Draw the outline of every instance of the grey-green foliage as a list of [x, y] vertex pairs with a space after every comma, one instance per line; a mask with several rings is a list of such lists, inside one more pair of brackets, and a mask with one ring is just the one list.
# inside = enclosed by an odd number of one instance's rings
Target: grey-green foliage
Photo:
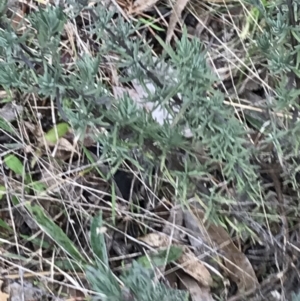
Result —
[[[130, 141], [137, 148], [143, 147], [140, 142], [153, 141], [162, 153], [161, 161], [171, 153], [180, 149], [186, 152], [185, 158], [180, 158], [180, 163], [185, 165], [185, 171], [176, 171], [176, 175], [185, 186], [189, 186], [186, 179], [193, 175], [201, 175], [208, 170], [213, 162], [225, 162], [223, 172], [228, 181], [233, 180], [237, 185], [238, 191], [243, 191], [247, 182], [254, 183], [256, 179], [255, 169], [251, 165], [249, 161], [252, 151], [246, 141], [246, 133], [243, 127], [235, 117], [233, 109], [224, 105], [224, 94], [213, 90], [213, 84], [216, 79], [207, 63], [207, 58], [198, 39], [189, 40], [185, 31], [181, 40], [177, 41], [174, 52], [169, 46], [165, 45], [165, 52], [158, 60], [154, 60], [147, 45], [142, 44], [140, 40], [132, 42], [129, 37], [131, 33], [131, 28], [120, 19], [115, 29], [111, 23], [105, 23], [100, 20], [106, 20], [103, 11], [98, 13], [98, 27], [103, 27], [111, 38], [105, 46], [111, 51], [115, 51], [124, 58], [119, 63], [119, 67], [130, 67], [131, 72], [127, 76], [121, 77], [122, 81], [138, 80], [139, 86], [146, 87], [149, 82], [155, 87], [155, 91], [149, 91], [145, 101], [149, 103], [158, 101], [161, 107], [172, 115], [173, 121], [166, 120], [164, 125], [158, 126], [137, 109], [136, 105], [129, 99], [125, 99], [119, 103], [119, 113], [107, 112], [112, 120], [118, 115], [115, 125], [120, 129], [125, 126], [130, 127], [133, 131]], [[194, 151], [199, 145], [206, 150], [209, 159], [204, 167], [195, 160]], [[184, 138], [182, 134], [188, 127], [194, 136], [191, 141]], [[165, 59], [168, 55], [169, 70], [165, 66]], [[102, 31], [97, 31], [100, 40], [103, 35]], [[185, 197], [183, 190], [181, 196]]]
[[[100, 134], [97, 138], [102, 147], [102, 157], [109, 157], [112, 168], [116, 168], [124, 159], [128, 159], [142, 170], [132, 154], [142, 156], [143, 168], [150, 171], [153, 166], [159, 166], [162, 172], [167, 172], [179, 199], [184, 201], [195, 192], [194, 182], [215, 171], [215, 163], [222, 167], [222, 172], [225, 180], [234, 184], [238, 192], [253, 195], [258, 194], [255, 168], [249, 163], [253, 152], [247, 141], [247, 133], [234, 115], [233, 109], [223, 103], [224, 95], [213, 88], [216, 79], [207, 63], [207, 57], [200, 42], [196, 39], [188, 40], [186, 30], [174, 49], [160, 41], [165, 50], [158, 58], [154, 58], [151, 52], [151, 48], [134, 34], [139, 27], [139, 23], [129, 23], [115, 13], [103, 8], [99, 3], [97, 7], [88, 7], [73, 1], [67, 1], [74, 9], [50, 8], [31, 13], [29, 17], [33, 25], [21, 36], [15, 35], [7, 20], [3, 19], [7, 29], [0, 31], [0, 84], [7, 89], [15, 88], [28, 93], [35, 93], [42, 97], [48, 97], [53, 100], [60, 99], [66, 116], [75, 128], [84, 128], [88, 126], [100, 126], [107, 129], [108, 135]], [[154, 120], [150, 114], [140, 109], [134, 100], [127, 95], [117, 100], [111, 98], [110, 88], [102, 78], [99, 67], [108, 65], [107, 58], [112, 56], [115, 67], [119, 73], [119, 81], [125, 83], [135, 82], [146, 91], [145, 101], [160, 106], [169, 113], [172, 120], [167, 120], [161, 125]], [[94, 55], [78, 53], [78, 59], [71, 65], [65, 66], [62, 48], [58, 48], [63, 32], [63, 26], [68, 19], [72, 20], [84, 9], [91, 13], [91, 23], [85, 30], [86, 37]], [[200, 151], [205, 151], [206, 162], [200, 162], [198, 155]], [[194, 136], [189, 139], [182, 135], [188, 128]], [[44, 72], [36, 73], [36, 65]], [[102, 105], [101, 99], [111, 99]], [[214, 200], [215, 204], [220, 200], [217, 194]], [[154, 89], [148, 89], [150, 83]], [[24, 41], [32, 41], [29, 45]]]
[[59, 45], [61, 32], [66, 21], [66, 16], [60, 8], [54, 8], [49, 6], [44, 10], [40, 10], [30, 16], [29, 20], [31, 21], [33, 28], [37, 29], [37, 41], [39, 46], [42, 51], [52, 51], [57, 49]]
[[94, 265], [88, 265], [86, 268], [86, 277], [91, 287], [96, 294], [93, 298], [94, 301], [98, 300], [105, 301], [178, 301], [188, 301], [188, 293], [185, 291], [176, 290], [166, 286], [162, 283], [155, 281], [155, 275], [151, 265], [151, 268], [146, 268], [136, 261], [133, 261], [132, 265], [128, 269], [124, 268], [120, 276], [120, 281], [109, 267], [108, 256], [105, 243], [104, 235], [100, 230], [104, 224], [102, 218], [102, 214], [93, 218], [91, 226], [91, 244], [95, 257]]
[[269, 3], [264, 7], [260, 2], [254, 1], [248, 1], [253, 5], [260, 10], [261, 15], [264, 21], [264, 32], [257, 32], [256, 42], [259, 49], [267, 60], [267, 70], [272, 77], [275, 83], [276, 93], [275, 98], [272, 104], [275, 109], [284, 109], [289, 110], [291, 105], [299, 109], [299, 101], [297, 100], [300, 92], [292, 85], [293, 81], [291, 79], [297, 80], [298, 76], [300, 75], [298, 69], [300, 61], [298, 42], [299, 40], [299, 30], [291, 23], [290, 14], [294, 14], [296, 11], [291, 11], [287, 3], [291, 1], [280, 0], [280, 1]]
[[275, 117], [270, 114], [270, 124], [265, 132], [267, 137], [266, 142], [271, 142], [275, 147], [277, 156], [285, 170], [285, 182], [291, 182], [298, 193], [299, 189], [295, 176], [298, 171], [300, 142], [300, 124], [299, 120], [300, 100], [300, 77], [299, 68], [300, 60], [299, 43], [300, 39], [299, 26], [296, 24], [299, 10], [299, 4], [294, 1], [286, 0], [281, 0], [273, 2], [268, 2], [265, 7], [258, 1], [251, 0], [250, 3], [254, 6], [259, 9], [263, 22], [264, 29], [263, 32], [258, 32], [256, 37], [257, 47], [266, 60], [266, 69], [271, 84], [274, 91], [269, 91], [267, 107], [271, 111], [277, 112], [279, 111], [288, 114], [293, 117], [284, 119]]
[[185, 291], [181, 291], [177, 290], [167, 287], [163, 284], [159, 283], [155, 283], [154, 278], [154, 274], [153, 270], [144, 268], [134, 261], [132, 266], [129, 270], [125, 271], [121, 277], [121, 279], [125, 286], [130, 289], [129, 291], [135, 296], [134, 300], [139, 301], [167, 301], [171, 300], [178, 301], [188, 301], [188, 295]]
[[86, 276], [89, 283], [91, 287], [99, 296], [95, 297], [94, 300], [103, 300], [122, 301], [122, 292], [120, 288], [120, 284], [117, 281], [111, 270], [104, 267], [103, 265], [95, 266], [88, 266], [86, 269]]
[[97, 294], [92, 300], [126, 301], [188, 301], [188, 293], [184, 291], [173, 289], [159, 282], [155, 282], [154, 273], [151, 269], [147, 269], [134, 261], [132, 265], [128, 270], [124, 270], [119, 278], [122, 282], [122, 289], [120, 284], [116, 279], [111, 270], [100, 265], [95, 267], [91, 266], [87, 267], [86, 276], [92, 288]]
[[173, 67], [177, 70], [179, 86], [178, 91], [182, 96], [183, 101], [180, 113], [183, 117], [177, 122], [183, 125], [188, 124], [193, 134], [193, 141], [192, 146], [196, 145], [197, 141], [201, 141], [203, 147], [207, 148], [211, 157], [211, 161], [220, 162], [227, 162], [224, 166], [223, 171], [226, 176], [227, 180], [239, 180], [239, 171], [242, 171], [241, 186], [236, 187], [239, 189], [248, 181], [254, 181], [256, 177], [253, 169], [249, 163], [251, 152], [247, 146], [246, 139], [246, 133], [243, 127], [234, 115], [233, 108], [224, 106], [224, 95], [213, 88], [213, 84], [216, 79], [207, 63], [206, 55], [203, 53], [199, 55], [202, 46], [197, 39], [188, 40], [186, 35], [176, 44], [176, 52], [171, 56]]

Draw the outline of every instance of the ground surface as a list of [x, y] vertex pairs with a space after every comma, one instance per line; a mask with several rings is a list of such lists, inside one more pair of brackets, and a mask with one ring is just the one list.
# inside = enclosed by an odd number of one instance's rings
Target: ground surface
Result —
[[[288, 164], [297, 162], [298, 155], [286, 157], [271, 137], [269, 127], [275, 119], [284, 129], [286, 124], [281, 111], [273, 112], [268, 103], [273, 87], [263, 56], [254, 49], [254, 40], [264, 29], [264, 23], [249, 4], [237, 1], [180, 1], [173, 3], [155, 0], [135, 1], [103, 1], [97, 5], [103, 11], [117, 10], [118, 18], [131, 26], [140, 21], [142, 26], [123, 38], [111, 27], [100, 39], [94, 10], [95, 2], [80, 7], [68, 1], [59, 2], [66, 18], [58, 42], [59, 63], [55, 61], [57, 57], [47, 50], [56, 41], [45, 38], [60, 27], [59, 15], [31, 20], [30, 13], [56, 6], [56, 1], [9, 1], [3, 13], [6, 17], [1, 26], [1, 37], [26, 37], [12, 42], [19, 47], [12, 48], [0, 40], [2, 68], [15, 64], [14, 72], [7, 69], [0, 74], [0, 142], [1, 158], [0, 187], [0, 273], [2, 284], [0, 300], [84, 300], [94, 295], [96, 289], [86, 280], [86, 274], [79, 262], [92, 262], [95, 254], [100, 255], [97, 235], [104, 235], [110, 269], [118, 276], [136, 260], [155, 271], [155, 279], [168, 287], [188, 291], [193, 301], [216, 300], [292, 300], [292, 292], [297, 293], [299, 286], [299, 217], [298, 172], [296, 166], [292, 178]], [[169, 128], [163, 124], [169, 115], [159, 106], [154, 110], [150, 101], [142, 104], [142, 98], [150, 91], [162, 89], [165, 83], [174, 80], [179, 88], [179, 74], [171, 70], [172, 48], [176, 53], [176, 40], [181, 39], [184, 24], [189, 38], [200, 41], [199, 54], [206, 50], [204, 64], [214, 76], [207, 98], [217, 90], [223, 95], [217, 111], [230, 111], [219, 127], [231, 146], [237, 144], [237, 138], [229, 139], [226, 131], [230, 124], [237, 121], [245, 131], [245, 147], [257, 151], [249, 161], [260, 184], [255, 197], [240, 193], [237, 178], [246, 171], [240, 166], [233, 168], [234, 179], [227, 177], [229, 163], [226, 159], [211, 161], [211, 157], [220, 155], [224, 149], [214, 152], [204, 138], [196, 139], [192, 130], [169, 137]], [[134, 76], [125, 82], [135, 61], [127, 65], [125, 60], [143, 58], [138, 65], [149, 82], [145, 88]], [[180, 125], [185, 86], [176, 91], [168, 90], [179, 108], [173, 118]], [[125, 94], [154, 120], [145, 125], [129, 104], [119, 104], [127, 99]], [[164, 73], [152, 72], [157, 66], [155, 60], [163, 55], [165, 45], [170, 45]], [[103, 97], [103, 91], [86, 85], [84, 80], [104, 83], [108, 93]], [[130, 50], [130, 41], [139, 41], [141, 45], [137, 53]], [[107, 52], [103, 52], [104, 37], [114, 42]], [[84, 56], [96, 57], [101, 52], [101, 60], [94, 63]], [[105, 223], [97, 224], [100, 212]], [[112, 26], [120, 24], [112, 13], [113, 19]], [[82, 59], [84, 63], [77, 68], [76, 61]], [[215, 130], [207, 137], [214, 141]], [[20, 81], [15, 78], [25, 70]], [[196, 101], [191, 110], [199, 109]], [[141, 56], [148, 48], [149, 56]], [[205, 114], [210, 115], [211, 106]], [[201, 73], [194, 73], [201, 79]], [[42, 28], [52, 28], [47, 32]]]

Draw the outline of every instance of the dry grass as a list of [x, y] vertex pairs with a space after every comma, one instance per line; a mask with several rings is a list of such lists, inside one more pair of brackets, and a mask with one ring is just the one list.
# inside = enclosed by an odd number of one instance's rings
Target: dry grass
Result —
[[[24, 208], [25, 203], [37, 204], [47, 212], [47, 216], [65, 232], [87, 262], [92, 262], [93, 255], [90, 245], [90, 221], [96, 213], [102, 211], [104, 218], [111, 225], [104, 229], [111, 267], [117, 274], [122, 264], [128, 266], [148, 249], [155, 251], [139, 239], [144, 233], [162, 233], [167, 226], [171, 229], [168, 250], [173, 243], [171, 239], [179, 240], [184, 237], [180, 243], [191, 249], [195, 257], [217, 280], [209, 295], [222, 300], [243, 300], [239, 285], [245, 285], [245, 279], [238, 283], [232, 277], [233, 270], [240, 276], [242, 265], [247, 264], [246, 270], [255, 272], [258, 282], [247, 287], [246, 297], [261, 301], [273, 294], [280, 296], [280, 300], [287, 300], [287, 282], [298, 284], [298, 264], [295, 258], [299, 256], [298, 223], [292, 220], [296, 214], [288, 211], [297, 201], [297, 197], [286, 190], [279, 192], [274, 187], [276, 179], [280, 180], [280, 174], [276, 172], [273, 179], [269, 174], [265, 185], [269, 187], [270, 192], [267, 199], [257, 200], [262, 204], [253, 209], [253, 200], [243, 200], [222, 212], [227, 230], [217, 227], [213, 233], [203, 220], [198, 221], [207, 233], [201, 237], [186, 227], [186, 222], [170, 220], [170, 211], [181, 208], [174, 204], [175, 195], [169, 185], [174, 180], [166, 173], [155, 172], [152, 184], [144, 176], [143, 172], [127, 162], [122, 162], [119, 171], [119, 177], [108, 181], [100, 177], [110, 172], [110, 159], [99, 161], [97, 154], [97, 144], [93, 140], [82, 143], [78, 133], [70, 127], [59, 143], [50, 144], [45, 135], [59, 120], [56, 104], [48, 99], [41, 99], [34, 93], [20, 95], [16, 90], [11, 95], [1, 90], [1, 100], [10, 99], [23, 107], [29, 119], [25, 120], [17, 115], [11, 123], [15, 126], [15, 136], [0, 128], [1, 136], [14, 145], [10, 148], [1, 140], [1, 157], [11, 154], [17, 154], [26, 172], [43, 179], [46, 189], [28, 193], [25, 173], [17, 175], [1, 163], [0, 182], [7, 192], [2, 198], [0, 215], [2, 226], [0, 237], [1, 278], [8, 287], [18, 279], [26, 288], [33, 282], [39, 285], [39, 294], [60, 295], [62, 300], [81, 300], [93, 294], [86, 282], [84, 273], [69, 256], [67, 250], [61, 250], [49, 236], [43, 227], [39, 227]], [[250, 26], [257, 25], [254, 32], [249, 31], [246, 38], [239, 37], [247, 25], [245, 17], [251, 14], [251, 8], [240, 1], [232, 3], [214, 2], [190, 2], [186, 11], [189, 36], [198, 37], [206, 46], [208, 63], [221, 82], [215, 84], [226, 96], [225, 105], [233, 108], [237, 118], [247, 131], [255, 133], [249, 136], [249, 143], [258, 144], [263, 140], [265, 124], [259, 129], [253, 130], [246, 121], [249, 115], [263, 119], [268, 100], [264, 96], [259, 96], [257, 91], [275, 92], [262, 67], [263, 58], [251, 51], [255, 34], [264, 29], [254, 19]], [[125, 20], [134, 22], [140, 18], [153, 18], [151, 26], [146, 24], [142, 31], [136, 31], [135, 38], [141, 39], [146, 43], [155, 40], [157, 35], [166, 33], [171, 4], [158, 1], [151, 10], [132, 15], [128, 13], [128, 2], [112, 0], [113, 4]], [[66, 69], [71, 70], [79, 54], [86, 53], [94, 55], [95, 49], [92, 44], [92, 39], [79, 23], [79, 19], [68, 19], [65, 29], [65, 36], [60, 45], [60, 50], [64, 55]], [[113, 63], [119, 58], [109, 54], [102, 60], [97, 81], [105, 81], [114, 87], [119, 79]], [[167, 279], [172, 286], [184, 272], [196, 279], [200, 289], [203, 285], [190, 270], [183, 270], [184, 263], [178, 263], [160, 270], [157, 277]], [[25, 1], [18, 1], [26, 6], [26, 11], [19, 10], [13, 20], [19, 22], [26, 14], [51, 1]], [[221, 189], [230, 189], [219, 178], [208, 175], [206, 181]], [[244, 239], [237, 230], [240, 221], [254, 234]], [[94, 146], [90, 154], [95, 163], [86, 157], [83, 148]], [[287, 114], [283, 112], [271, 112], [274, 118], [283, 119]], [[80, 16], [88, 23], [94, 22], [87, 11]], [[195, 249], [195, 244], [191, 243], [192, 238], [203, 246], [202, 252]], [[104, 128], [90, 126], [89, 131], [100, 133]], [[159, 56], [159, 46], [154, 42], [153, 56]], [[289, 220], [277, 210], [276, 206], [282, 206]], [[220, 238], [212, 235], [221, 229], [225, 234]], [[218, 266], [212, 259], [217, 257], [224, 262]], [[178, 37], [183, 33], [178, 25], [175, 32]], [[287, 253], [293, 253], [290, 260], [285, 260]], [[284, 199], [281, 205], [278, 197], [281, 193]], [[17, 204], [12, 196], [18, 197], [21, 202]], [[155, 26], [163, 28], [164, 32], [159, 32]], [[236, 256], [229, 255], [233, 247]], [[290, 221], [294, 222], [294, 229], [289, 226]], [[10, 10], [14, 12], [17, 6], [11, 6]], [[134, 182], [139, 182], [139, 188], [134, 186]], [[131, 206], [140, 209], [133, 212]], [[27, 294], [32, 293], [32, 289], [27, 289]], [[143, 207], [138, 201], [147, 203]], [[279, 236], [280, 231], [286, 231], [283, 235]]]

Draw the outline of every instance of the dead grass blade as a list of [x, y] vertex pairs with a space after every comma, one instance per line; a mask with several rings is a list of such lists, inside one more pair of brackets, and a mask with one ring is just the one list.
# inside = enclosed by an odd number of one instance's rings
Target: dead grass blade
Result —
[[20, 1], [8, 1], [7, 4], [7, 8], [6, 8], [11, 16], [9, 17], [10, 19], [12, 28], [14, 29], [17, 34], [22, 34], [24, 33], [26, 29], [25, 16], [26, 6], [25, 2], [23, 3]]
[[196, 239], [190, 238], [191, 244], [196, 248], [199, 240], [203, 242], [200, 245], [207, 244], [214, 248], [221, 250], [224, 255], [224, 260], [225, 272], [229, 274], [229, 276], [237, 285], [240, 292], [251, 290], [257, 286], [258, 282], [254, 270], [247, 257], [237, 248], [224, 228], [220, 226], [213, 224], [204, 223], [205, 213], [200, 209], [190, 205], [190, 211], [184, 212], [184, 218], [186, 227], [193, 232]]
[[169, 43], [171, 40], [174, 33], [175, 28], [178, 21], [180, 21], [180, 17], [182, 12], [186, 6], [189, 0], [177, 0], [175, 4], [171, 15], [167, 32], [166, 42]]
[[178, 227], [181, 227], [183, 223], [183, 212], [181, 208], [175, 209], [175, 207], [172, 207], [171, 211], [170, 209], [170, 214], [168, 219], [168, 223], [166, 223], [162, 231], [163, 233], [167, 235], [172, 236], [172, 238], [181, 242], [183, 233], [182, 230]]

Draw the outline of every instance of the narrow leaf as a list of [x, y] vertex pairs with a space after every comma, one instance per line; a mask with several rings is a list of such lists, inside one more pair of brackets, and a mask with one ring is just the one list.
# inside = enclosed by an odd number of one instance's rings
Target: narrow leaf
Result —
[[109, 264], [107, 252], [104, 235], [105, 231], [105, 226], [104, 228], [103, 223], [102, 214], [93, 218], [91, 225], [91, 245], [92, 249], [95, 254], [106, 267], [108, 267]]
[[13, 229], [4, 221], [1, 219], [0, 220], [0, 227], [1, 227], [11, 232], [12, 233], [13, 233]]
[[2, 200], [3, 196], [6, 194], [6, 190], [5, 186], [1, 185], [0, 186], [0, 200]]
[[82, 256], [71, 240], [68, 237], [62, 230], [59, 226], [58, 226], [46, 215], [44, 211], [40, 206], [34, 205], [34, 206], [29, 203], [25, 203], [26, 207], [42, 230], [60, 247], [71, 256], [74, 260], [81, 262], [86, 262]]
[[[31, 236], [20, 234], [20, 238], [21, 237], [25, 240], [32, 243], [33, 244], [44, 249], [49, 250], [50, 250], [51, 247], [54, 247], [50, 245], [51, 244], [43, 240], [36, 238], [32, 238], [32, 236]], [[55, 263], [56, 265], [56, 262]]]
[[10, 123], [5, 120], [5, 119], [0, 116], [0, 128], [5, 131], [11, 134], [14, 134], [14, 130]]
[[69, 129], [69, 125], [66, 123], [60, 123], [55, 126], [46, 133], [45, 136], [46, 141], [51, 143], [55, 143], [57, 142], [59, 138], [63, 137], [68, 131]]
[[47, 188], [45, 184], [39, 181], [33, 181], [35, 182], [31, 182], [29, 185], [34, 191], [39, 192], [45, 191]]
[[14, 173], [19, 175], [23, 175], [23, 172], [24, 168], [23, 164], [15, 155], [11, 154], [8, 154], [4, 159], [4, 161], [8, 168], [14, 172]]
[[156, 25], [153, 21], [142, 18], [139, 18], [140, 22], [145, 24], [145, 25], [149, 26], [158, 31], [164, 31], [164, 29]]
[[111, 203], [112, 201], [112, 217], [113, 225], [115, 225], [116, 215], [116, 205], [117, 207], [116, 200], [117, 200], [116, 193], [115, 184], [113, 180], [112, 184], [111, 189], [112, 187], [111, 193], [112, 199]]

